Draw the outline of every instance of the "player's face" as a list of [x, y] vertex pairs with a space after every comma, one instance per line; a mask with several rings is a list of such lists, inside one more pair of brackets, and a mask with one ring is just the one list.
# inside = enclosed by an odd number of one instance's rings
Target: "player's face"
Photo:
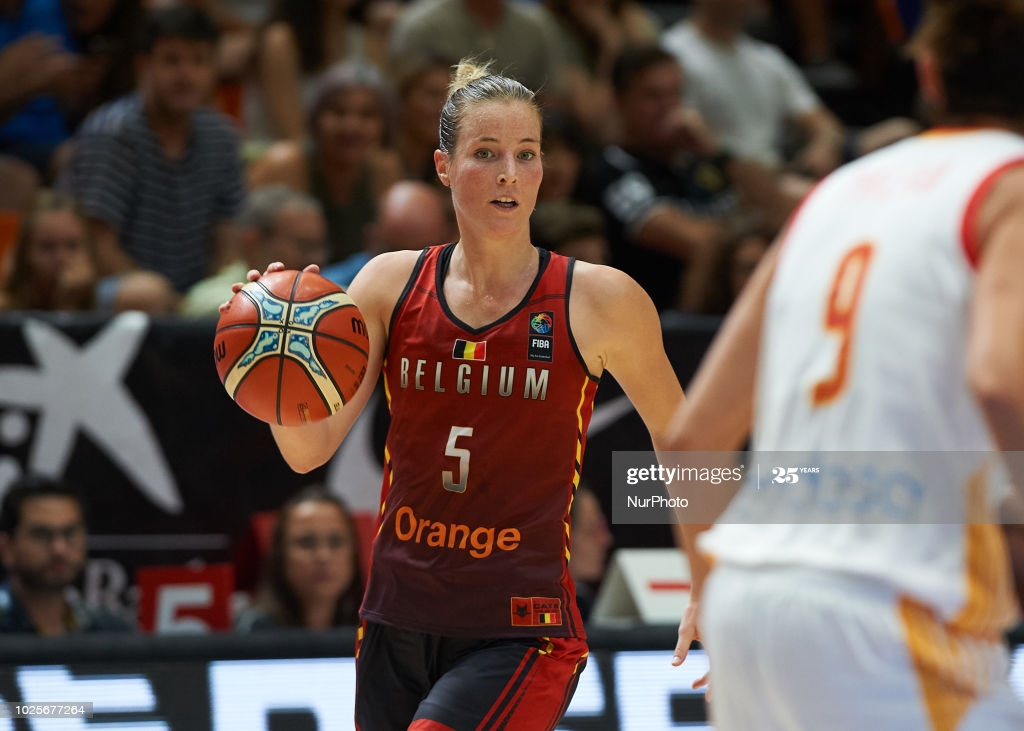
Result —
[[364, 88], [351, 88], [331, 95], [318, 113], [315, 122], [315, 131], [320, 152], [332, 163], [344, 166], [358, 165], [367, 159], [368, 153], [381, 145], [384, 133], [384, 117], [376, 96], [372, 90]]
[[269, 236], [267, 249], [264, 257], [266, 261], [281, 261], [289, 268], [300, 269], [309, 264], [325, 265], [327, 256], [326, 225], [322, 214], [316, 209], [304, 206], [287, 206], [278, 212], [275, 222], [275, 231]]
[[54, 496], [29, 498], [21, 505], [21, 519], [13, 534], [5, 542], [3, 553], [4, 564], [9, 574], [17, 577], [26, 588], [41, 591], [62, 591], [74, 582], [83, 568], [86, 554], [86, 530], [79, 506], [73, 499]]
[[349, 587], [355, 579], [354, 558], [354, 538], [339, 508], [331, 503], [319, 501], [306, 501], [298, 505], [291, 511], [285, 532], [284, 569], [287, 581], [302, 603], [337, 600]]
[[48, 282], [55, 281], [62, 272], [81, 258], [88, 256], [88, 241], [84, 221], [71, 211], [65, 210], [39, 212], [35, 220], [33, 233], [28, 250], [28, 265], [35, 279]]
[[586, 492], [580, 492], [577, 497], [572, 508], [574, 513], [572, 551], [569, 565], [572, 576], [577, 581], [595, 582], [600, 580], [604, 573], [607, 555], [612, 543], [612, 537], [597, 498]]
[[435, 153], [435, 162], [442, 182], [451, 187], [454, 207], [463, 236], [472, 230], [484, 235], [500, 236], [528, 232], [529, 218], [535, 206], [543, 172], [541, 156], [541, 123], [538, 111], [524, 101], [487, 101], [476, 103], [465, 110], [459, 130], [456, 148], [450, 156], [440, 151]]
[[177, 115], [186, 114], [207, 102], [211, 96], [215, 79], [215, 51], [213, 43], [175, 38], [167, 38], [156, 42], [151, 53], [143, 59], [143, 85], [158, 108], [168, 113]]

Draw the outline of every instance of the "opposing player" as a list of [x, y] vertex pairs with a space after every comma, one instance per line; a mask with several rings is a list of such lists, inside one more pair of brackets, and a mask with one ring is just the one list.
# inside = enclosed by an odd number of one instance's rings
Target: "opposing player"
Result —
[[535, 248], [529, 240], [529, 221], [542, 177], [540, 112], [529, 89], [465, 62], [459, 65], [442, 115], [435, 163], [439, 179], [451, 189], [461, 239], [454, 244], [383, 254], [370, 261], [348, 289], [366, 319], [371, 347], [368, 376], [356, 397], [331, 419], [299, 428], [273, 428], [281, 452], [292, 467], [304, 472], [328, 461], [365, 404], [381, 369], [391, 412], [379, 530], [375, 541], [357, 657], [356, 723], [361, 730], [553, 729], [567, 706], [588, 654], [568, 567], [572, 546], [569, 511], [578, 482], [594, 395], [602, 372], [612, 372], [638, 410], [658, 446], [683, 395], [663, 348], [660, 324], [652, 302], [637, 284], [617, 270], [583, 263]]
[[[1024, 728], [1024, 710], [1009, 692], [1003, 631], [1015, 618], [1005, 547], [993, 508], [1005, 491], [997, 486], [994, 450], [1024, 450], [1024, 138], [1018, 135], [1024, 121], [1024, 4], [1011, 0], [950, 0], [931, 4], [916, 44], [922, 89], [947, 124], [839, 169], [810, 194], [724, 325], [680, 410], [670, 445], [677, 450], [737, 450], [753, 424], [757, 451], [814, 451], [821, 476], [806, 478], [795, 501], [780, 500], [763, 526], [742, 509], [765, 504], [748, 483], [713, 528], [699, 537], [700, 552], [713, 566], [703, 589], [696, 587], [701, 632], [712, 662], [712, 716], [718, 731], [790, 729], [972, 729], [995, 731]], [[683, 658], [695, 629], [693, 604], [681, 624], [677, 663]], [[1018, 465], [1007, 459], [1018, 489], [1024, 484]], [[694, 552], [698, 578], [705, 567]], [[690, 542], [700, 527], [688, 526]]]

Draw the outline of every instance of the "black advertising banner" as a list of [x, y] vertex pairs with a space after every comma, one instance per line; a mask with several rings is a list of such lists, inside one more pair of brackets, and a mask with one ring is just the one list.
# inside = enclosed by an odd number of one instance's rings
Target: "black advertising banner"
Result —
[[[379, 391], [329, 464], [307, 475], [294, 474], [279, 455], [267, 426], [245, 413], [230, 400], [217, 377], [213, 355], [214, 319], [154, 318], [135, 312], [109, 317], [60, 313], [5, 313], [0, 318], [0, 491], [28, 470], [71, 479], [86, 495], [90, 532], [90, 559], [81, 587], [88, 600], [131, 615], [135, 598], [132, 586], [136, 567], [231, 560], [254, 512], [275, 509], [298, 488], [319, 481], [344, 499], [356, 516], [370, 523], [377, 512], [381, 479], [380, 462], [387, 425], [386, 407]], [[583, 476], [611, 510], [612, 451], [651, 448], [642, 421], [609, 375], [602, 379], [590, 430]], [[666, 321], [666, 348], [683, 382], [687, 383], [717, 326], [717, 320]], [[614, 526], [617, 546], [671, 546], [668, 526]], [[255, 578], [239, 577], [245, 589]]]

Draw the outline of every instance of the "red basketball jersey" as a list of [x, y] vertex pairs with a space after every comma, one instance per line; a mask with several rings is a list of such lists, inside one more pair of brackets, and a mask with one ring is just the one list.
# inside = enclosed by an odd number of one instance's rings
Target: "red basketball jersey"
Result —
[[383, 371], [391, 419], [386, 445], [380, 528], [374, 543], [371, 575], [362, 610], [363, 618], [421, 632], [458, 637], [585, 636], [567, 564], [571, 545], [569, 510], [579, 479], [587, 429], [599, 380], [589, 374], [570, 331], [568, 307], [574, 260], [541, 250], [539, 274], [521, 303], [494, 323], [475, 329], [459, 321], [447, 306], [442, 287], [454, 245], [425, 249], [413, 272], [392, 317]]

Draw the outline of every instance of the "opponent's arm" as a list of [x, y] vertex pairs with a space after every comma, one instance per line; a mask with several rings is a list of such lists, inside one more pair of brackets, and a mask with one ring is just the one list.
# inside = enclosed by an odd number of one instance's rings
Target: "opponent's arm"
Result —
[[369, 342], [369, 352], [366, 376], [354, 396], [341, 410], [324, 420], [296, 427], [270, 425], [273, 435], [282, 455], [291, 468], [297, 472], [306, 473], [327, 462], [335, 452], [368, 401], [376, 385], [384, 357], [389, 323], [399, 296], [412, 270], [419, 252], [413, 251], [384, 253], [370, 261], [358, 274], [348, 289], [349, 294], [360, 309], [366, 323]]
[[968, 383], [978, 401], [997, 446], [1008, 455], [1007, 465], [1018, 493], [1024, 495], [1024, 389], [1021, 369], [1024, 364], [1024, 289], [1020, 285], [1018, 273], [1024, 265], [1024, 168], [1018, 167], [1005, 173], [992, 189], [981, 208], [972, 233], [978, 244], [979, 269], [969, 318], [966, 366]]
[[[673, 451], [734, 451], [740, 448], [751, 430], [759, 344], [768, 290], [774, 268], [775, 252], [774, 247], [762, 260], [719, 332], [692, 381], [686, 402], [680, 406], [673, 418], [666, 439], [667, 448]], [[673, 663], [681, 664], [697, 631], [698, 606], [709, 566], [696, 547], [697, 537], [711, 525], [682, 522], [675, 529], [689, 560], [691, 571], [691, 599], [681, 623]]]

